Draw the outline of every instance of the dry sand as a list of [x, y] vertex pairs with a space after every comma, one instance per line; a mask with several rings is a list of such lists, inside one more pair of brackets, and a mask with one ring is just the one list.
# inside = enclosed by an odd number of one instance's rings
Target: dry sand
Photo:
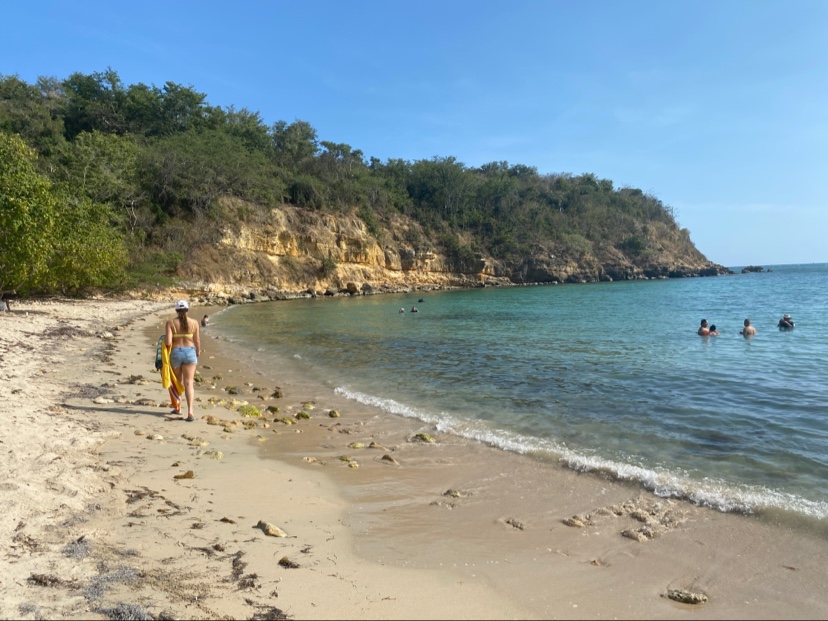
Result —
[[[422, 424], [358, 406], [295, 376], [265, 377], [249, 366], [243, 353], [206, 330], [199, 370], [206, 381], [196, 388], [198, 421], [169, 420], [164, 391], [152, 366], [154, 342], [173, 304], [145, 301], [57, 300], [16, 303], [13, 312], [0, 314], [0, 410], [3, 419], [0, 496], [5, 510], [0, 521], [2, 618], [228, 618], [239, 619], [314, 618], [827, 618], [828, 546], [824, 532], [804, 531], [794, 525], [717, 512], [653, 496], [633, 487], [437, 433]], [[261, 419], [245, 418], [231, 407], [241, 402], [280, 408]], [[287, 536], [269, 537], [259, 523], [269, 523]], [[435, 435], [436, 443], [415, 442], [417, 432]], [[706, 601], [683, 603], [670, 598], [680, 593]], [[278, 385], [284, 396], [271, 396]]]

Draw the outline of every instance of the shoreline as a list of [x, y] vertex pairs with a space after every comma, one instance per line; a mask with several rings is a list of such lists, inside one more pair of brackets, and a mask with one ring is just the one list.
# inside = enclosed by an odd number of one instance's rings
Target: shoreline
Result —
[[[4, 618], [113, 618], [139, 610], [158, 618], [664, 618], [825, 618], [828, 607], [823, 601], [825, 540], [757, 519], [658, 498], [634, 486], [568, 470], [436, 432], [434, 444], [411, 441], [416, 433], [434, 433], [422, 422], [377, 412], [289, 375], [271, 379], [244, 365], [242, 352], [206, 331], [199, 371], [206, 380], [221, 374], [214, 388], [196, 385], [196, 423], [166, 420], [165, 393], [152, 369], [155, 333], [172, 312], [172, 302], [53, 300], [15, 303], [15, 312], [0, 316], [4, 387], [1, 411], [8, 422], [3, 454], [9, 476], [0, 493], [9, 508], [1, 523], [7, 563], [2, 575]], [[280, 407], [265, 424], [208, 401], [212, 397]], [[673, 590], [707, 596], [705, 604], [680, 603], [667, 597]], [[257, 525], [262, 520], [284, 530], [289, 537], [268, 537]], [[110, 339], [94, 335], [118, 324]], [[190, 316], [197, 318], [209, 308], [194, 306]], [[231, 424], [210, 426], [208, 415]], [[232, 397], [223, 389], [230, 384], [240, 388]], [[278, 384], [284, 397], [269, 397]], [[175, 479], [192, 469], [194, 478]], [[273, 421], [287, 416], [297, 424]], [[294, 418], [302, 410], [313, 418]]]

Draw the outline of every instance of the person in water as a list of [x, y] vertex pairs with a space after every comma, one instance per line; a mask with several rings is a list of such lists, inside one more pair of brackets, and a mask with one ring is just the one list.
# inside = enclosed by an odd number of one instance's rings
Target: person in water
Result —
[[794, 328], [795, 325], [790, 314], [786, 314], [779, 320], [777, 328], [785, 330]]
[[715, 336], [720, 335], [720, 333], [717, 329], [714, 323], [710, 325], [708, 334], [711, 336]]
[[209, 317], [206, 313], [202, 318], [201, 322], [201, 326], [203, 327], [207, 327], [209, 323]]
[[739, 332], [745, 337], [751, 337], [756, 335], [756, 330], [751, 324], [751, 320], [746, 318], [744, 321], [744, 328]]
[[175, 375], [184, 387], [188, 410], [186, 421], [190, 422], [194, 421], [194, 379], [197, 363], [197, 359], [201, 352], [199, 321], [189, 319], [187, 315], [189, 308], [187, 301], [179, 300], [175, 306], [177, 317], [166, 322], [165, 331], [165, 345], [170, 349], [170, 364]]
[[710, 331], [708, 327], [708, 323], [706, 319], [701, 319], [700, 326], [697, 333], [701, 336], [706, 336], [710, 334]]
[[400, 308], [399, 313], [401, 314], [405, 313], [405, 309], [404, 308]]
[[414, 313], [419, 311], [418, 310], [416, 307], [417, 306], [413, 306], [410, 312]]

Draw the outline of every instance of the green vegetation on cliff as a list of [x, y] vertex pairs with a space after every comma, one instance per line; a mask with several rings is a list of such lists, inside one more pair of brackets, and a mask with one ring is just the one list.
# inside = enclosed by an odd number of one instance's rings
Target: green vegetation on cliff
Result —
[[[288, 203], [316, 214], [356, 215], [381, 246], [401, 217], [414, 222], [397, 241], [417, 253], [437, 252], [449, 258], [457, 272], [471, 269], [483, 256], [507, 267], [505, 272], [531, 274], [527, 257], [552, 254], [601, 263], [622, 259], [638, 267], [668, 262], [708, 263], [691, 243], [688, 230], [678, 228], [671, 207], [635, 188], [614, 188], [612, 181], [589, 174], [541, 174], [532, 166], [494, 162], [473, 169], [449, 156], [411, 162], [400, 159], [378, 160], [351, 146], [320, 140], [314, 128], [305, 121], [265, 123], [256, 111], [210, 106], [204, 94], [169, 81], [162, 87], [123, 83], [112, 69], [89, 75], [76, 73], [63, 80], [45, 77], [30, 85], [13, 76], [0, 76], [0, 144], [4, 161], [0, 179], [2, 286], [31, 291], [79, 291], [89, 286], [113, 287], [157, 283], [176, 274], [196, 249], [216, 244], [231, 218], [251, 226], [266, 219], [272, 209]], [[229, 197], [245, 207], [229, 213], [223, 206]], [[321, 271], [336, 270], [330, 260]]]

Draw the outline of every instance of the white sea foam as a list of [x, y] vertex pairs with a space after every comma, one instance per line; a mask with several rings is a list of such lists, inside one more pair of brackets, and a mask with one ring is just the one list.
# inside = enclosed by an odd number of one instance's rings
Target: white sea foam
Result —
[[482, 422], [462, 421], [444, 413], [437, 414], [400, 403], [392, 399], [374, 396], [338, 386], [334, 392], [351, 400], [409, 418], [414, 418], [435, 426], [436, 431], [455, 435], [518, 454], [535, 454], [558, 459], [562, 465], [580, 472], [601, 472], [619, 480], [638, 482], [647, 490], [660, 497], [681, 499], [724, 512], [753, 513], [771, 509], [790, 511], [821, 520], [828, 517], [828, 502], [814, 501], [759, 486], [734, 486], [722, 481], [710, 478], [697, 480], [664, 470], [653, 469], [591, 455], [578, 453], [555, 441], [530, 437], [504, 430], [493, 429]]

